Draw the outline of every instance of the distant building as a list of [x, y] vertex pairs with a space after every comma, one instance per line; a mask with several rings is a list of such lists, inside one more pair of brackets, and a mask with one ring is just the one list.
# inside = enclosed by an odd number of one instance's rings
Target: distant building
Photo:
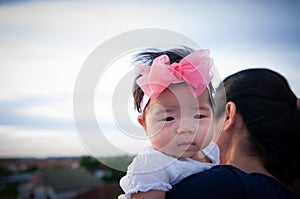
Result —
[[9, 171], [12, 172], [20, 171], [28, 169], [34, 167], [39, 168], [43, 168], [62, 167], [72, 167], [74, 168], [79, 166], [79, 158], [55, 158], [37, 159], [34, 158], [30, 159], [0, 159], [0, 167], [4, 168]]
[[19, 198], [24, 198], [47, 199], [68, 199], [73, 198], [78, 195], [88, 191], [100, 185], [100, 183], [89, 171], [84, 168], [79, 168], [75, 169], [69, 168], [45, 168], [47, 169], [42, 169], [34, 173], [28, 181], [24, 183], [19, 186]]
[[32, 174], [30, 173], [15, 173], [17, 174], [13, 174], [8, 176], [0, 176], [0, 186], [1, 184], [14, 183], [18, 183], [26, 181], [30, 178]]

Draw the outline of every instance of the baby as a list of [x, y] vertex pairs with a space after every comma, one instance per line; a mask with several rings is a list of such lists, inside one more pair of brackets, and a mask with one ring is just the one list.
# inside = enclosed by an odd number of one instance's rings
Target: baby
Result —
[[138, 116], [138, 121], [144, 129], [152, 145], [143, 149], [141, 153], [137, 155], [129, 166], [127, 171], [127, 175], [120, 180], [120, 185], [125, 193], [119, 196], [119, 199], [130, 198], [157, 198], [155, 199], [165, 198], [165, 192], [171, 189], [173, 185], [185, 178], [193, 174], [209, 169], [219, 163], [219, 150], [216, 144], [211, 141], [212, 137], [211, 125], [213, 113], [213, 103], [211, 82], [212, 78], [211, 68], [213, 63], [208, 50], [202, 50], [194, 51], [188, 48], [182, 49], [173, 49], [162, 52], [145, 52], [138, 55], [138, 60], [146, 60], [147, 64], [138, 65], [137, 68], [139, 74], [136, 80], [133, 93], [135, 102], [136, 109], [142, 114]]

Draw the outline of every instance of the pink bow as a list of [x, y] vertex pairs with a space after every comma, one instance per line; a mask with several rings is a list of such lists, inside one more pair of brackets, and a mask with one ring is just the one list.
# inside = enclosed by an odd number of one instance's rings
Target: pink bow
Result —
[[213, 64], [213, 60], [209, 56], [209, 50], [203, 49], [205, 50], [199, 50], [192, 53], [183, 58], [179, 63], [170, 64], [170, 58], [166, 55], [162, 55], [154, 59], [152, 66], [144, 65], [140, 66], [142, 70], [140, 78], [135, 81], [140, 87], [148, 98], [153, 98], [157, 97], [169, 86], [174, 83], [186, 82], [192, 90], [195, 97], [199, 96], [205, 89], [209, 84], [211, 80], [213, 75], [209, 72]]

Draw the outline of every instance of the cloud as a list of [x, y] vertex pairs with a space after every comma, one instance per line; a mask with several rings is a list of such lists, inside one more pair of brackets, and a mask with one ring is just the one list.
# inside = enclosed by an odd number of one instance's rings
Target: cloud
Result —
[[87, 151], [83, 148], [76, 133], [72, 131], [44, 130], [46, 129], [30, 129], [22, 127], [23, 128], [7, 125], [0, 125], [0, 157], [39, 157], [58, 156], [69, 156], [86, 155]]
[[[72, 106], [72, 101], [67, 102], [62, 98], [50, 99], [52, 98], [20, 98], [13, 100], [0, 100], [0, 109], [2, 114], [0, 116], [0, 125], [8, 125], [27, 128], [36, 129], [70, 130], [74, 129], [74, 124], [72, 118], [72, 108], [69, 112], [69, 109], [61, 109], [57, 106], [67, 107]], [[66, 104], [61, 104], [64, 102]]]

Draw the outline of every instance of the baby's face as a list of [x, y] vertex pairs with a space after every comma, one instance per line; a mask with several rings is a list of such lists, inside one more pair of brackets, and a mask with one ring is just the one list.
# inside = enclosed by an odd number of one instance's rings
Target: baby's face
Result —
[[171, 85], [169, 89], [167, 89], [158, 97], [150, 100], [149, 104], [147, 105], [145, 119], [145, 127], [148, 136], [154, 148], [166, 154], [179, 158], [185, 158], [189, 157], [194, 159], [198, 159], [198, 154], [200, 150], [207, 146], [210, 141], [212, 136], [209, 130], [211, 119], [212, 121], [212, 109], [209, 100], [209, 94], [207, 88], [199, 97], [195, 98], [188, 87], [185, 83]]

